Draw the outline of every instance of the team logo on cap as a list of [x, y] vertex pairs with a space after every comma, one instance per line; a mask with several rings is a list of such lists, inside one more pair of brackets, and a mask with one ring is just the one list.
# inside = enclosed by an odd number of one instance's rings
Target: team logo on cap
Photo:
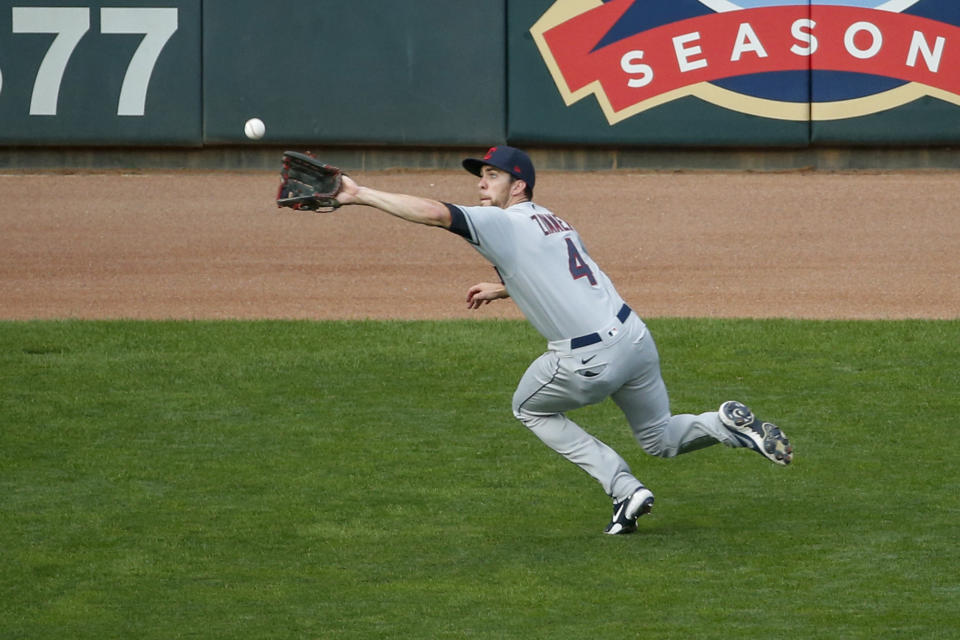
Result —
[[960, 106], [960, 10], [952, 0], [557, 0], [530, 30], [567, 106], [594, 94], [611, 125], [659, 105], [690, 95], [717, 105], [751, 115], [787, 120], [832, 120], [856, 117], [887, 110], [928, 95]]

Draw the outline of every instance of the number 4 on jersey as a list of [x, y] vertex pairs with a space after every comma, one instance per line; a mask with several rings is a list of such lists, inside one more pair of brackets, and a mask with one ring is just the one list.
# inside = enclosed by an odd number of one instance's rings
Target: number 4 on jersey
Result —
[[596, 285], [597, 282], [591, 270], [580, 254], [571, 238], [567, 237], [565, 240], [567, 245], [569, 270], [574, 280], [586, 277], [591, 285]]

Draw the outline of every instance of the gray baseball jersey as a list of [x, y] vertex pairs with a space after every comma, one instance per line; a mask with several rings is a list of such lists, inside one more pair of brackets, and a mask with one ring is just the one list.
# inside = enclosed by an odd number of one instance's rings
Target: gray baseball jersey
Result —
[[479, 206], [469, 207], [448, 205], [453, 217], [451, 230], [465, 238], [496, 267], [508, 293], [531, 324], [550, 342], [569, 339], [601, 330], [611, 323], [623, 307], [624, 302], [607, 276], [589, 256], [578, 233], [567, 223], [546, 209], [531, 202], [524, 202], [505, 209]]

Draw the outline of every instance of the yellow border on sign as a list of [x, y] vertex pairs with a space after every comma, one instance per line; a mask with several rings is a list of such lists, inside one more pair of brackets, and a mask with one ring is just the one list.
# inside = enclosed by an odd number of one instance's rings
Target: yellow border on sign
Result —
[[746, 114], [766, 118], [794, 121], [825, 121], [846, 119], [864, 116], [898, 107], [923, 97], [930, 96], [960, 106], [960, 95], [915, 82], [863, 98], [819, 103], [799, 103], [759, 98], [728, 90], [708, 82], [699, 83], [665, 93], [618, 111], [612, 107], [600, 81], [593, 82], [574, 92], [570, 90], [544, 36], [545, 32], [603, 4], [602, 0], [557, 0], [529, 30], [538, 49], [566, 105], [570, 106], [591, 94], [595, 96], [608, 122], [611, 126], [647, 110], [687, 96], [693, 96], [715, 105]]
[[602, 0], [557, 0], [540, 18], [529, 30], [567, 107], [594, 92], [599, 99], [603, 98], [601, 102], [607, 101], [599, 82], [592, 83], [575, 92], [571, 92], [555, 59], [544, 37], [545, 32], [582, 14], [603, 4]]
[[924, 97], [931, 97], [960, 106], [960, 95], [920, 83], [915, 82], [868, 97], [843, 101], [816, 103], [812, 104], [812, 119], [818, 121], [837, 120], [864, 116], [891, 109]]

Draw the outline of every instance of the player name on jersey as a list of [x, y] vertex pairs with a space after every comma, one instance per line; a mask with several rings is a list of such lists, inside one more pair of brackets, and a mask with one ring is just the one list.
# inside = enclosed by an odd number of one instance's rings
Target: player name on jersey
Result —
[[724, 79], [772, 72], [817, 70], [854, 73], [896, 79], [960, 97], [960, 26], [894, 11], [825, 4], [793, 4], [740, 9], [695, 16], [631, 33], [623, 33], [624, 14], [635, 7], [633, 0], [611, 0], [543, 30], [535, 33], [556, 80], [568, 103], [595, 92], [612, 122], [684, 95], [696, 94], [698, 85]]
[[542, 214], [538, 213], [530, 216], [538, 224], [545, 235], [550, 235], [554, 233], [569, 231], [573, 230], [565, 221], [551, 214]]

